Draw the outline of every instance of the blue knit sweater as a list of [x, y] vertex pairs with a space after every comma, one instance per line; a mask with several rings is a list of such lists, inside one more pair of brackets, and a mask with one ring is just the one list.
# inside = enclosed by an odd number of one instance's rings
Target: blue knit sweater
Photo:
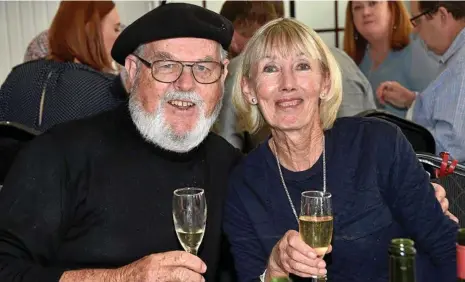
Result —
[[[388, 246], [391, 238], [408, 237], [414, 240], [417, 251], [417, 282], [456, 282], [456, 262], [455, 245], [457, 226], [443, 214], [427, 175], [418, 161], [409, 143], [398, 128], [386, 122], [369, 118], [342, 118], [337, 120], [333, 128], [326, 131], [327, 188], [332, 194], [334, 219], [333, 252], [325, 257], [328, 265], [328, 281], [343, 282], [388, 281]], [[230, 240], [239, 282], [258, 281], [258, 277], [264, 270], [273, 247], [288, 229], [298, 230], [298, 225], [289, 203], [279, 176], [276, 160], [266, 141], [247, 156], [232, 174], [224, 218], [224, 229]], [[296, 209], [300, 213], [300, 195], [302, 191], [322, 189], [322, 157], [308, 171], [294, 172], [282, 168], [285, 181]], [[293, 281], [309, 281], [296, 277]]]

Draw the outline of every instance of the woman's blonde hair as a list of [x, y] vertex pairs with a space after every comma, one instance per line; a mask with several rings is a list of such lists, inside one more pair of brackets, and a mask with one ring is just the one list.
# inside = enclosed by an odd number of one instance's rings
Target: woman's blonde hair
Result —
[[244, 50], [239, 69], [235, 76], [233, 90], [233, 103], [236, 109], [239, 122], [239, 130], [254, 133], [261, 128], [264, 123], [263, 117], [257, 105], [251, 105], [246, 99], [242, 92], [241, 83], [243, 78], [250, 79], [253, 68], [257, 62], [266, 56], [272, 54], [278, 54], [286, 58], [289, 54], [295, 54], [302, 53], [307, 56], [320, 62], [321, 66], [323, 79], [328, 82], [328, 88], [325, 96], [320, 103], [320, 117], [323, 129], [327, 129], [331, 128], [336, 118], [342, 99], [342, 84], [341, 73], [338, 65], [331, 52], [316, 32], [297, 20], [288, 18], [282, 18], [271, 21], [259, 29], [249, 41]]
[[[390, 46], [392, 50], [401, 50], [407, 46], [410, 42], [410, 35], [412, 31], [412, 27], [409, 18], [409, 14], [403, 2], [397, 0], [395, 1], [388, 1], [389, 9], [392, 16], [392, 31], [390, 37]], [[353, 1], [349, 1], [346, 8], [346, 19], [344, 33], [344, 51], [355, 61], [357, 65], [360, 64], [365, 54], [368, 42], [363, 36], [358, 33], [355, 26], [353, 17], [352, 6]]]

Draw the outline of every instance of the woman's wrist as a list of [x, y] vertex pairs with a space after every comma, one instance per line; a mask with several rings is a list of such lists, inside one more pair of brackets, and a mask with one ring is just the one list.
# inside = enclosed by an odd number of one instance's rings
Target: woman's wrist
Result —
[[268, 264], [267, 268], [265, 272], [265, 277], [264, 281], [269, 282], [273, 282], [290, 281], [288, 277], [288, 273], [287, 273], [279, 267], [277, 263], [274, 261], [273, 257], [271, 257]]

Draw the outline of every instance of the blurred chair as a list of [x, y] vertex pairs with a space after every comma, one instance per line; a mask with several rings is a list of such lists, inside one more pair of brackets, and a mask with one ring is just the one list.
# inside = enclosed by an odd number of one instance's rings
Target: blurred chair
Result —
[[389, 113], [385, 111], [377, 110], [369, 110], [358, 114], [355, 116], [362, 117], [373, 117], [381, 119], [392, 123], [398, 126], [402, 131], [411, 144], [415, 152], [420, 153], [428, 153], [434, 155], [436, 154], [436, 147], [435, 140], [433, 136], [427, 129], [422, 126], [408, 120], [399, 117]]
[[431, 176], [432, 181], [441, 185], [445, 188], [450, 205], [449, 210], [453, 214], [459, 219], [460, 227], [465, 228], [465, 165], [456, 164], [454, 171], [449, 174], [444, 175], [446, 176], [437, 175], [437, 170], [445, 166], [450, 167], [452, 163], [450, 160], [445, 162], [442, 157], [430, 154], [421, 153], [416, 155], [420, 161]]
[[0, 186], [3, 184], [5, 177], [17, 154], [24, 144], [28, 142], [41, 133], [33, 129], [17, 123], [6, 121], [0, 121]]

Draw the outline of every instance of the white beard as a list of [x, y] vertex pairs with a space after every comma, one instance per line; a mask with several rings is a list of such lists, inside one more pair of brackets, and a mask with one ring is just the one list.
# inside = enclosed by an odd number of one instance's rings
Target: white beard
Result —
[[[133, 122], [144, 139], [166, 150], [181, 153], [188, 152], [199, 145], [205, 139], [218, 116], [222, 106], [222, 94], [212, 114], [208, 117], [205, 116], [205, 104], [200, 95], [194, 92], [168, 92], [160, 101], [158, 107], [152, 114], [145, 111], [141, 103], [134, 94], [130, 96], [129, 103], [129, 109]], [[189, 101], [196, 104], [195, 106], [198, 107], [199, 113], [196, 124], [193, 129], [182, 134], [176, 133], [167, 122], [164, 112], [164, 104], [171, 100], [178, 100]]]

